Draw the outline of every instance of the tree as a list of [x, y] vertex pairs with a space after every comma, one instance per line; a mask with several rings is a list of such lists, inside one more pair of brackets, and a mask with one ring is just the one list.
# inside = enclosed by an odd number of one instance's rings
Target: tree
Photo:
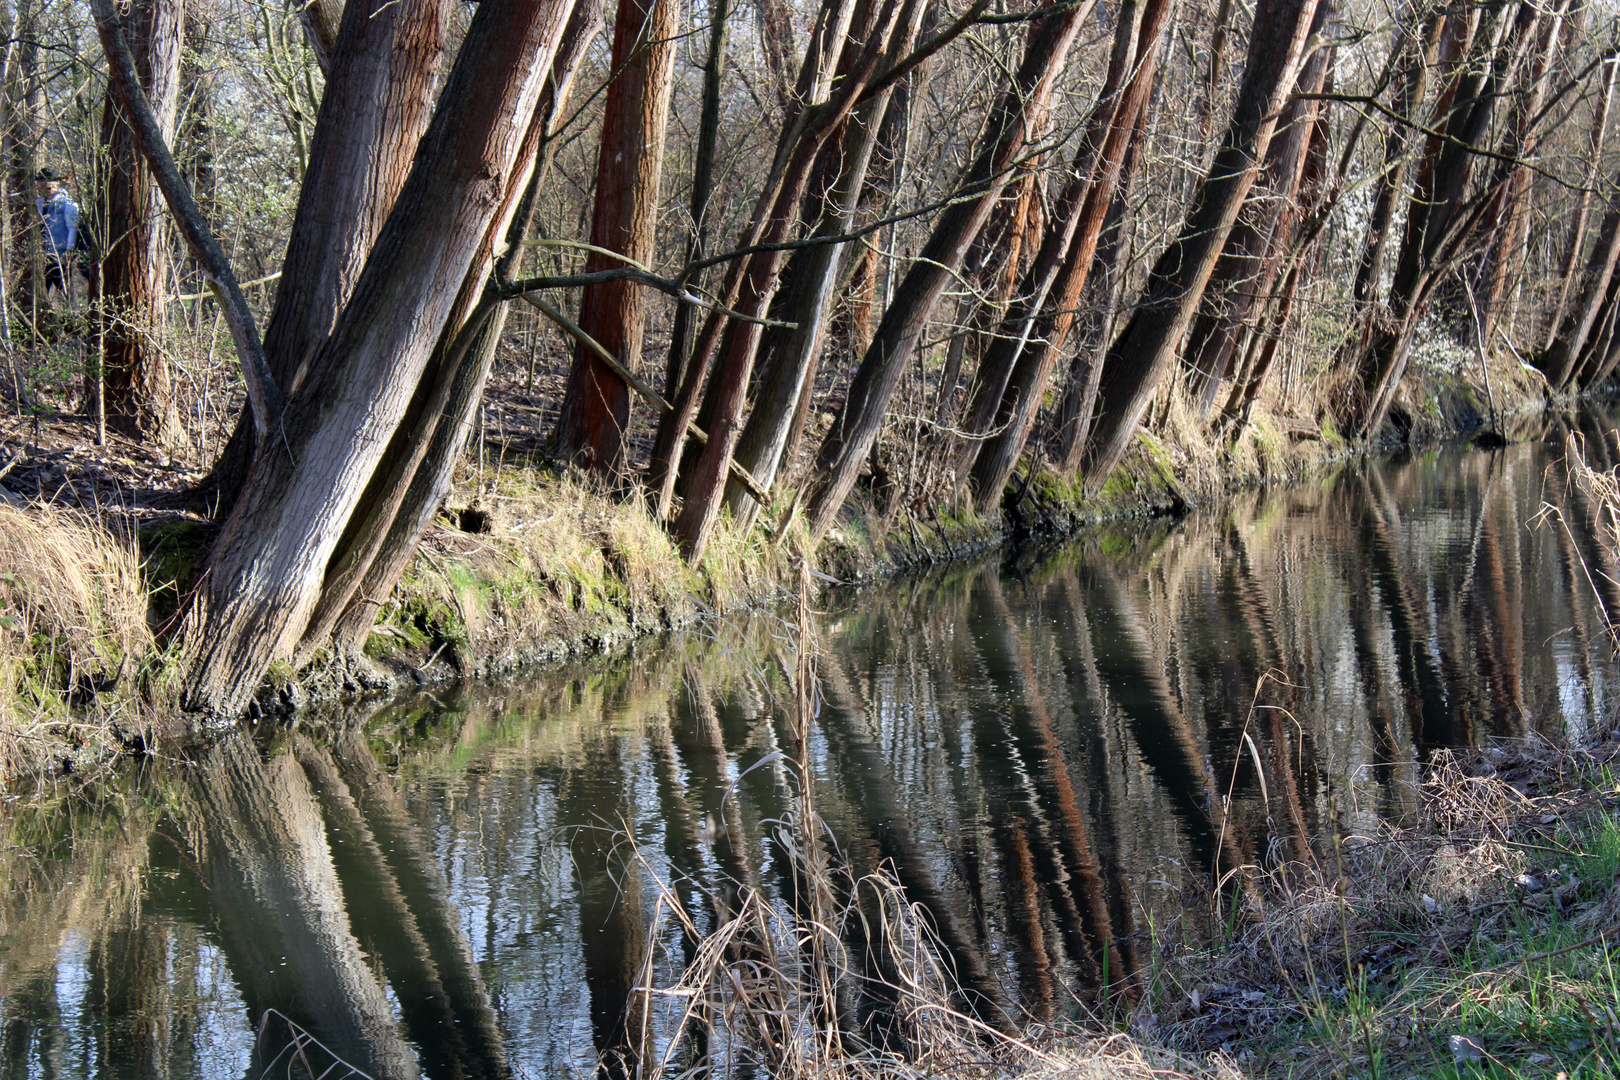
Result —
[[[271, 662], [292, 657], [356, 515], [399, 517], [403, 484], [376, 491], [374, 477], [399, 463], [390, 442], [405, 425], [415, 454], [426, 452], [456, 365], [487, 310], [468, 278], [482, 283], [535, 163], [540, 141], [534, 116], [572, 5], [562, 0], [488, 0], [476, 11], [427, 127], [414, 149], [413, 164], [328, 335], [303, 357], [273, 354], [292, 379], [268, 379], [253, 392], [258, 442], [244, 487], [214, 546], [187, 637], [198, 645], [187, 679], [186, 707], [222, 717], [237, 713]], [[109, 0], [97, 0], [95, 12], [121, 97], [132, 113], [151, 114], [126, 64], [120, 24]], [[390, 110], [421, 108], [410, 102], [337, 101], [328, 91], [322, 118], [369, 120], [374, 152], [398, 137], [399, 126], [388, 122]], [[376, 57], [358, 47], [368, 32], [369, 14], [356, 3], [347, 12], [334, 52], [333, 66]], [[143, 151], [161, 176], [175, 177], [172, 159], [153, 131], [143, 132]], [[181, 191], [166, 183], [165, 194], [179, 218], [195, 217]], [[449, 328], [458, 347], [446, 355], [437, 348]], [[354, 146], [326, 144], [323, 153], [358, 153]], [[444, 0], [424, 3], [430, 15], [443, 16]], [[270, 365], [245, 354], [245, 368]], [[413, 404], [420, 406], [417, 423], [407, 424]], [[334, 222], [331, 234], [340, 234], [349, 222]]]
[[1099, 488], [1124, 455], [1144, 410], [1175, 356], [1229, 232], [1261, 168], [1286, 97], [1295, 82], [1316, 8], [1316, 0], [1263, 0], [1256, 10], [1243, 80], [1226, 134], [1180, 233], [1155, 264], [1137, 311], [1116, 339], [1104, 363], [1098, 391], [1098, 416], [1081, 463], [1088, 485], [1093, 490]]
[[[139, 150], [134, 132], [117, 93], [110, 86], [103, 112], [102, 137], [106, 158], [105, 238], [99, 274], [91, 279], [98, 320], [101, 389], [108, 424], [122, 433], [162, 446], [173, 444], [179, 437], [170, 377], [160, 340], [166, 298], [168, 242], [161, 218], [162, 197]], [[179, 103], [183, 15], [181, 0], [140, 0], [132, 5], [128, 21], [135, 66], [164, 140], [173, 140]]]
[[[587, 273], [618, 265], [644, 265], [652, 260], [674, 45], [676, 14], [673, 0], [619, 0], [615, 22], [612, 61], [613, 78], [608, 86], [602, 134], [600, 138], [593, 223]], [[629, 385], [583, 344], [577, 349], [557, 427], [556, 444], [558, 457], [609, 475], [619, 467], [630, 406]], [[639, 367], [645, 323], [645, 286], [625, 279], [588, 285], [580, 300], [580, 327], [629, 370]], [[621, 253], [626, 260], [615, 259], [609, 252]]]
[[928, 241], [902, 282], [851, 382], [845, 402], [819, 449], [809, 503], [812, 531], [818, 538], [830, 528], [876, 441], [885, 412], [933, 310], [1006, 185], [1044, 115], [1057, 78], [1080, 26], [1091, 13], [1090, 3], [1061, 8], [1030, 25], [1023, 57], [1011, 83], [998, 99], [982, 135], [972, 164], [957, 184], [957, 197], [938, 219]]

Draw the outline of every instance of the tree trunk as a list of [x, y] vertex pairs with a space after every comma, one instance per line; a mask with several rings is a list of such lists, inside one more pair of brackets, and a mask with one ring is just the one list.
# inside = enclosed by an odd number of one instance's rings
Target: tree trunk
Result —
[[[444, 50], [448, 4], [443, 0], [356, 0], [344, 8], [344, 20], [334, 49], [292, 230], [264, 340], [267, 363], [278, 386], [291, 395], [316, 374], [309, 366], [334, 328], [410, 170], [416, 147], [428, 122], [431, 91]], [[207, 482], [221, 493], [219, 515], [228, 516], [258, 448], [250, 419], [245, 412]]]
[[[703, 258], [710, 224], [709, 205], [714, 185], [714, 167], [718, 145], [722, 86], [724, 75], [731, 0], [711, 0], [709, 50], [705, 65], [699, 129], [695, 147], [691, 197], [689, 206], [692, 232], [686, 248], [686, 264]], [[671, 333], [664, 385], [664, 397], [672, 400], [680, 385], [692, 344], [692, 323], [697, 310], [693, 304], [678, 302]], [[671, 413], [660, 418], [660, 433]], [[700, 274], [688, 284], [700, 286]]]
[[[799, 81], [802, 112], [783, 132], [772, 173], [776, 181], [767, 185], [768, 202], [762, 196], [749, 231], [760, 243], [777, 247], [748, 256], [732, 304], [742, 317], [728, 320], [721, 339], [722, 361], [712, 392], [713, 419], [707, 427], [708, 439], [691, 468], [682, 508], [673, 530], [689, 561], [700, 559], [721, 507], [735, 445], [741, 433], [740, 418], [760, 338], [759, 317], [768, 310], [786, 253], [782, 248], [796, 222], [801, 201], [827, 138], [842, 127], [855, 103], [885, 58], [898, 59], [899, 43], [921, 16], [918, 0], [862, 0], [858, 4], [830, 3], [823, 7], [814, 46], [806, 55]], [[849, 34], [852, 25], [860, 27], [865, 33]]]
[[[1614, 99], [1617, 79], [1620, 75], [1620, 59], [1611, 59], [1604, 65], [1601, 86], [1590, 129], [1588, 167], [1559, 271], [1559, 291], [1549, 313], [1548, 332], [1542, 351], [1548, 353], [1553, 351], [1559, 338], [1568, 304], [1571, 286], [1577, 274], [1576, 268], [1585, 250], [1586, 233], [1590, 222], [1592, 195], [1602, 177], [1603, 153], [1607, 132], [1607, 121]], [[1612, 238], [1612, 232], [1599, 234], [1604, 238]]]
[[[167, 448], [181, 439], [169, 373], [161, 345], [168, 273], [168, 250], [162, 217], [163, 198], [139, 149], [119, 94], [109, 87], [104, 108], [102, 138], [108, 166], [100, 273], [93, 281], [102, 362], [101, 385], [107, 422], [115, 431]], [[181, 0], [137, 0], [127, 20], [138, 73], [166, 141], [174, 138], [179, 101], [183, 15]]]
[[876, 441], [887, 407], [917, 346], [930, 315], [992, 209], [1029, 141], [1036, 135], [1031, 124], [1045, 114], [1054, 85], [1080, 26], [1090, 14], [1092, 4], [1083, 4], [1032, 24], [1022, 59], [1011, 83], [994, 107], [973, 162], [956, 186], [962, 197], [942, 212], [926, 245], [904, 278], [853, 378], [842, 409], [819, 449], [809, 508], [812, 533], [818, 540], [833, 523]]
[[[591, 243], [644, 265], [652, 261], [666, 120], [671, 87], [676, 15], [674, 0], [620, 0], [615, 21], [611, 69], [616, 74], [608, 86], [598, 160]], [[606, 476], [620, 467], [630, 408], [629, 386], [590, 350], [578, 347], [556, 430], [557, 457]], [[632, 371], [639, 367], [646, 317], [645, 286], [626, 280], [586, 286], [580, 302], [580, 323], [585, 332]], [[586, 273], [622, 265], [622, 261], [593, 250], [587, 259]]]
[[307, 365], [312, 376], [291, 395], [274, 438], [256, 454], [247, 484], [213, 548], [201, 597], [184, 636], [198, 647], [187, 674], [185, 707], [225, 718], [237, 714], [271, 662], [291, 656], [318, 601], [328, 562], [422, 381], [445, 327], [465, 321], [473, 304], [464, 285], [477, 266], [488, 266], [532, 166], [520, 154], [571, 5], [565, 0], [483, 0], [475, 14], [405, 184], [334, 330]]
[[964, 446], [958, 473], [967, 478], [979, 513], [993, 510], [1027, 440], [1058, 355], [1068, 339], [1126, 157], [1154, 82], [1161, 36], [1173, 4], [1168, 0], [1152, 0], [1139, 4], [1121, 4], [1112, 61], [1055, 218], [1019, 291], [1020, 299], [982, 366], [991, 374], [979, 376], [980, 393], [968, 422], [970, 432], [987, 436], [982, 443], [969, 440]]
[[[773, 353], [771, 370], [761, 378], [758, 394], [736, 452], [737, 461], [767, 488], [773, 484], [781, 468], [800, 401], [814, 375], [835, 288], [842, 274], [846, 243], [826, 244], [802, 250], [788, 271], [796, 287], [779, 314], [782, 321], [797, 323], [795, 331], [778, 331], [780, 345]], [[842, 236], [852, 228], [877, 139], [892, 101], [896, 100], [891, 87], [863, 104], [848, 119], [837, 152], [838, 167], [832, 183], [811, 201], [814, 208], [802, 216], [807, 224], [816, 223], [811, 236], [823, 237]], [[725, 497], [739, 519], [759, 508], [738, 482], [732, 480]]]
[[1059, 409], [1057, 464], [1063, 477], [1072, 477], [1080, 467], [1082, 454], [1089, 436], [1102, 365], [1111, 343], [1123, 300], [1125, 273], [1135, 250], [1135, 219], [1130, 214], [1129, 198], [1141, 165], [1147, 130], [1148, 109], [1140, 110], [1115, 194], [1111, 203], [1089, 277], [1098, 298], [1088, 317], [1090, 325], [1083, 345], [1076, 349], [1070, 363], [1067, 382]]
[[[1232, 361], [1258, 302], [1269, 294], [1292, 241], [1299, 218], [1298, 198], [1321, 102], [1297, 96], [1289, 101], [1268, 149], [1266, 169], [1232, 231], [1205, 292], [1204, 303], [1191, 328], [1183, 355], [1188, 369], [1187, 395], [1202, 416], [1207, 415], [1222, 381], [1230, 374]], [[1296, 92], [1305, 95], [1320, 95], [1331, 70], [1336, 50], [1325, 45], [1316, 48], [1302, 66]], [[1317, 8], [1311, 33], [1322, 37], [1336, 14], [1337, 0], [1321, 0]]]
[[1448, 19], [1445, 11], [1436, 9], [1417, 26], [1404, 29], [1398, 46], [1402, 51], [1396, 69], [1392, 108], [1398, 117], [1391, 125], [1385, 142], [1382, 168], [1377, 177], [1372, 211], [1368, 221], [1366, 237], [1353, 288], [1353, 298], [1361, 307], [1376, 302], [1381, 288], [1385, 254], [1394, 220], [1395, 202], [1404, 186], [1412, 124], [1425, 98], [1429, 71], [1438, 61], [1437, 51]]
[[1089, 489], [1099, 489], [1127, 451], [1141, 416], [1171, 364], [1236, 216], [1257, 176], [1287, 94], [1295, 83], [1317, 0], [1269, 0], [1257, 8], [1244, 77], [1229, 128], [1181, 232], [1155, 264], [1140, 307], [1111, 348], [1100, 376], [1098, 419], [1082, 461]]
[[[1464, 63], [1437, 105], [1436, 114], [1444, 117], [1427, 142], [1424, 162], [1415, 179], [1402, 249], [1390, 290], [1390, 313], [1370, 328], [1358, 367], [1359, 391], [1349, 402], [1344, 426], [1349, 434], [1369, 437], [1383, 424], [1410, 355], [1411, 337], [1439, 281], [1469, 243], [1481, 218], [1491, 209], [1488, 201], [1470, 198], [1482, 149], [1490, 149], [1501, 141], [1489, 139], [1498, 103], [1513, 91], [1535, 35], [1540, 9], [1526, 2], [1512, 10], [1494, 9], [1495, 26], [1490, 33], [1447, 32], [1461, 42], [1475, 41], [1481, 52], [1474, 63]], [[1497, 184], [1506, 184], [1511, 162], [1498, 169]], [[1471, 51], [1465, 44], [1457, 53], [1466, 56]]]
[[[416, 553], [417, 544], [448, 495], [456, 467], [475, 428], [475, 418], [506, 322], [508, 307], [504, 302], [491, 309], [481, 326], [445, 326], [430, 371], [384, 457], [389, 469], [374, 478], [327, 569], [321, 596], [294, 661], [300, 666], [332, 636], [340, 653], [362, 650], [378, 609]], [[529, 144], [538, 138], [540, 158], [506, 233], [504, 254], [495, 262], [495, 280], [507, 280], [518, 260], [551, 164], [557, 125], [585, 52], [601, 31], [602, 0], [578, 0], [566, 27], [520, 160], [537, 153]], [[476, 265], [462, 287], [463, 295], [477, 295], [484, 286], [481, 267]], [[470, 346], [461, 339], [464, 333], [473, 335]], [[418, 429], [432, 434], [418, 439]]]

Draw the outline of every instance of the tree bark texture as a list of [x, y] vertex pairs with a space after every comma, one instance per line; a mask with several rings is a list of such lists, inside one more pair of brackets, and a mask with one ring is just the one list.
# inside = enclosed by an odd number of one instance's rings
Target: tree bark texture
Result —
[[[1306, 96], [1289, 100], [1267, 152], [1267, 165], [1229, 237], [1208, 284], [1201, 310], [1193, 322], [1183, 354], [1188, 369], [1187, 396], [1195, 404], [1200, 415], [1207, 415], [1221, 382], [1230, 374], [1233, 360], [1256, 305], [1270, 292], [1299, 222], [1299, 192], [1321, 103]], [[1321, 94], [1336, 55], [1330, 46], [1316, 48], [1302, 66], [1296, 89], [1302, 95]], [[1321, 37], [1334, 17], [1337, 0], [1319, 0], [1311, 33]]]
[[302, 385], [254, 461], [245, 489], [215, 544], [202, 597], [189, 619], [187, 639], [198, 644], [187, 676], [185, 707], [225, 718], [237, 714], [271, 662], [291, 657], [315, 607], [330, 558], [420, 386], [446, 327], [465, 321], [476, 299], [464, 286], [479, 264], [487, 267], [529, 174], [521, 152], [571, 6], [566, 0], [484, 0], [477, 10], [410, 172], [336, 327], [308, 365], [313, 377]]
[[1068, 339], [1119, 177], [1154, 82], [1161, 39], [1173, 5], [1172, 0], [1121, 4], [1112, 61], [1058, 210], [1020, 291], [1020, 299], [982, 366], [968, 430], [984, 439], [965, 442], [959, 467], [982, 514], [994, 508], [1026, 442], [1058, 356]]
[[[770, 370], [760, 380], [752, 410], [737, 449], [737, 460], [766, 487], [771, 486], [780, 472], [802, 396], [814, 376], [836, 287], [842, 273], [847, 243], [827, 243], [798, 252], [788, 273], [795, 286], [776, 315], [783, 321], [797, 324], [793, 331], [771, 329], [778, 346], [769, 354]], [[835, 151], [837, 168], [831, 184], [815, 193], [815, 210], [805, 215], [812, 236], [829, 237], [847, 234], [853, 226], [879, 132], [894, 96], [892, 87], [859, 106], [849, 118]], [[726, 492], [729, 505], [739, 518], [760, 508], [734, 479]]]
[[1474, 43], [1480, 51], [1474, 63], [1463, 63], [1434, 110], [1443, 120], [1432, 125], [1423, 161], [1414, 181], [1401, 252], [1391, 284], [1388, 312], [1371, 323], [1358, 367], [1359, 387], [1344, 422], [1348, 433], [1368, 437], [1383, 424], [1405, 369], [1414, 332], [1438, 282], [1476, 235], [1476, 225], [1491, 206], [1474, 192], [1481, 160], [1478, 150], [1499, 148], [1504, 139], [1492, 138], [1492, 127], [1499, 105], [1513, 92], [1534, 42], [1541, 9], [1527, 2], [1489, 11], [1495, 23], [1474, 33], [1465, 27], [1447, 35], [1462, 44], [1456, 55], [1468, 56]]
[[[615, 74], [608, 86], [598, 160], [591, 243], [643, 265], [652, 261], [666, 121], [671, 88], [677, 11], [673, 0], [619, 0], [615, 22], [611, 69]], [[630, 390], [626, 383], [590, 351], [578, 347], [557, 426], [556, 448], [559, 458], [605, 475], [620, 467], [630, 407]], [[646, 287], [628, 280], [588, 285], [581, 298], [580, 323], [584, 331], [633, 371], [639, 367], [646, 319]], [[587, 259], [586, 272], [601, 271], [623, 263], [594, 250]]]
[[[103, 368], [101, 375], [108, 424], [120, 433], [164, 447], [181, 438], [168, 367], [158, 343], [164, 318], [168, 254], [162, 218], [163, 197], [141, 152], [122, 101], [109, 87], [103, 114], [102, 138], [106, 157], [106, 213], [101, 260], [96, 311]], [[165, 141], [172, 140], [176, 129], [184, 16], [182, 0], [140, 0], [132, 5], [128, 21], [136, 67]]]
[[1172, 362], [1229, 232], [1250, 189], [1258, 175], [1285, 99], [1296, 81], [1317, 0], [1273, 0], [1257, 7], [1243, 80], [1228, 129], [1180, 233], [1154, 265], [1140, 306], [1111, 348], [1103, 366], [1098, 392], [1098, 417], [1082, 461], [1087, 487], [1098, 490], [1125, 454], [1144, 410]]
[[[335, 42], [297, 210], [263, 343], [275, 383], [292, 395], [313, 375], [309, 366], [335, 326], [411, 168], [414, 154], [428, 121], [432, 87], [443, 56], [449, 4], [442, 0], [355, 0], [343, 7], [343, 22]], [[219, 512], [227, 516], [258, 448], [246, 415], [213, 470], [212, 481], [223, 495]]]
[[1093, 8], [1085, 3], [1031, 24], [1023, 56], [1012, 82], [995, 104], [972, 163], [957, 186], [960, 199], [942, 212], [927, 242], [899, 286], [852, 380], [844, 404], [818, 453], [809, 509], [812, 534], [819, 539], [833, 524], [879, 434], [886, 410], [937, 303], [990, 214], [1003, 187], [1013, 178], [1016, 165], [1035, 133], [1032, 124], [1045, 115], [1052, 90], [1079, 29]]
[[[915, 0], [864, 0], [859, 4], [828, 4], [823, 10], [814, 47], [808, 52], [798, 81], [806, 104], [798, 119], [784, 131], [776, 159], [782, 164], [768, 204], [762, 200], [749, 231], [767, 245], [786, 242], [798, 218], [800, 205], [825, 141], [842, 127], [859, 96], [877, 73], [881, 61], [898, 59], [901, 44], [919, 22], [922, 4]], [[721, 509], [732, 458], [741, 430], [740, 420], [762, 329], [757, 319], [766, 312], [775, 293], [786, 251], [779, 249], [752, 254], [737, 284], [735, 309], [749, 320], [729, 319], [720, 338], [721, 363], [711, 393], [712, 419], [707, 427], [708, 440], [691, 466], [682, 508], [673, 530], [688, 560], [699, 561]], [[866, 32], [851, 35], [852, 24]]]

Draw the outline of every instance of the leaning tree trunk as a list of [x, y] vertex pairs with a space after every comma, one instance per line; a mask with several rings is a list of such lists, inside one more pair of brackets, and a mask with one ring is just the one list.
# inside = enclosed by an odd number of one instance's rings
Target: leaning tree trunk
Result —
[[[388, 477], [375, 477], [328, 568], [321, 597], [294, 662], [299, 665], [332, 638], [339, 652], [358, 652], [364, 646], [379, 607], [415, 555], [418, 543], [450, 490], [455, 469], [474, 430], [476, 415], [504, 328], [508, 305], [502, 303], [490, 311], [468, 346], [462, 343], [463, 326], [446, 326], [434, 358], [432, 387], [448, 385], [441, 398], [420, 391], [385, 460], [391, 463]], [[587, 49], [601, 31], [602, 0], [578, 0], [561, 40], [529, 137], [541, 139], [540, 159], [506, 234], [506, 252], [496, 263], [496, 280], [506, 281], [515, 267], [549, 171], [562, 112]], [[410, 429], [425, 422], [431, 425], [432, 439], [418, 443]], [[476, 292], [484, 286], [483, 278], [471, 275], [462, 288]]]
[[[1289, 101], [1267, 152], [1267, 167], [1230, 234], [1206, 288], [1203, 306], [1192, 324], [1183, 353], [1188, 397], [1201, 417], [1207, 415], [1222, 381], [1227, 379], [1258, 304], [1271, 290], [1299, 219], [1298, 196], [1321, 103], [1313, 98], [1322, 93], [1336, 54], [1332, 46], [1318, 46], [1302, 66], [1296, 89], [1298, 96]], [[1335, 15], [1336, 0], [1321, 0], [1317, 8], [1311, 33], [1320, 38]]]
[[226, 718], [240, 711], [270, 663], [292, 656], [318, 600], [329, 561], [421, 384], [445, 327], [466, 321], [475, 300], [463, 286], [480, 265], [487, 267], [532, 165], [521, 152], [571, 4], [565, 0], [484, 0], [475, 13], [409, 175], [333, 331], [308, 362], [309, 379], [293, 387], [279, 422], [254, 459], [246, 486], [213, 548], [197, 607], [189, 617], [186, 638], [198, 645], [186, 676], [185, 707]]
[[[293, 393], [316, 374], [309, 366], [334, 327], [404, 183], [429, 116], [431, 90], [444, 50], [448, 5], [442, 0], [355, 0], [343, 9], [343, 24], [333, 48], [310, 156], [264, 342], [269, 371], [278, 386]], [[246, 410], [207, 482], [220, 493], [219, 516], [228, 516], [258, 447], [253, 424]]]
[[[619, 0], [615, 23], [611, 71], [599, 149], [591, 243], [598, 248], [623, 254], [632, 264], [647, 264], [653, 257], [660, 178], [673, 63], [676, 7], [672, 0]], [[577, 348], [556, 430], [557, 457], [607, 475], [620, 467], [630, 412], [630, 386], [583, 344]], [[587, 285], [580, 302], [580, 326], [628, 370], [639, 368], [646, 317], [646, 287], [628, 280]], [[607, 270], [625, 262], [594, 250], [587, 259], [586, 273]]]
[[1088, 488], [1096, 490], [1124, 457], [1142, 414], [1172, 363], [1230, 229], [1258, 173], [1284, 102], [1296, 79], [1318, 0], [1274, 0], [1260, 4], [1255, 16], [1245, 72], [1228, 130], [1181, 232], [1155, 264], [1139, 308], [1111, 348], [1103, 367], [1098, 392], [1099, 413], [1082, 463]]
[[1027, 440], [1058, 357], [1073, 328], [1079, 304], [1118, 183], [1154, 82], [1162, 34], [1173, 4], [1168, 0], [1152, 0], [1139, 4], [1121, 4], [1111, 65], [1058, 210], [1020, 291], [1020, 300], [981, 366], [976, 399], [968, 422], [970, 431], [985, 438], [965, 443], [958, 472], [967, 479], [980, 514], [993, 511]]
[[[104, 107], [102, 135], [107, 165], [106, 215], [100, 273], [91, 283], [99, 286], [96, 309], [103, 367], [100, 376], [107, 423], [115, 430], [158, 446], [169, 446], [181, 438], [168, 367], [160, 343], [166, 295], [168, 245], [162, 218], [163, 198], [141, 153], [125, 109], [115, 90], [109, 86]], [[183, 13], [181, 0], [142, 0], [132, 5], [128, 22], [137, 71], [165, 140], [173, 140], [178, 112]]]
[[[1543, 346], [1543, 353], [1550, 353], [1555, 347], [1560, 335], [1578, 265], [1585, 250], [1586, 234], [1590, 223], [1592, 196], [1601, 178], [1609, 115], [1615, 95], [1617, 78], [1620, 74], [1620, 57], [1604, 64], [1600, 91], [1594, 110], [1588, 138], [1588, 163], [1585, 179], [1560, 265], [1558, 294], [1549, 311], [1547, 338]], [[1611, 239], [1613, 234], [1599, 234]]]
[[[858, 3], [827, 2], [799, 76], [800, 111], [781, 135], [771, 176], [747, 232], [768, 249], [751, 254], [727, 294], [740, 317], [729, 318], [719, 339], [721, 362], [710, 390], [708, 439], [689, 468], [683, 505], [673, 530], [688, 560], [699, 560], [720, 512], [741, 426], [740, 420], [760, 340], [761, 321], [774, 295], [786, 253], [783, 246], [791, 234], [807, 186], [828, 137], [839, 130], [886, 58], [892, 63], [907, 33], [902, 27], [915, 26], [921, 4], [914, 0], [862, 0]], [[684, 394], [702, 373], [695, 363]], [[711, 318], [703, 337], [714, 339], [716, 323]], [[852, 23], [865, 33], [848, 34]]]
[[[783, 321], [795, 323], [793, 331], [772, 329], [778, 335], [770, 367], [759, 379], [759, 390], [736, 451], [736, 460], [767, 488], [774, 483], [792, 443], [791, 437], [800, 402], [814, 376], [836, 287], [841, 276], [847, 243], [824, 243], [798, 252], [788, 272], [794, 290], [779, 313]], [[891, 86], [862, 104], [848, 117], [838, 146], [832, 149], [838, 165], [831, 183], [810, 200], [811, 211], [803, 215], [806, 223], [816, 222], [811, 236], [826, 238], [847, 234], [853, 227], [874, 149], [892, 103], [902, 103]], [[759, 508], [740, 483], [733, 478], [725, 495], [739, 519]], [[916, 26], [907, 27], [898, 49], [909, 50]]]
[[978, 232], [983, 227], [1034, 132], [1031, 123], [1046, 113], [1052, 91], [1078, 30], [1093, 9], [1091, 4], [1082, 2], [1033, 24], [1014, 79], [995, 104], [974, 159], [956, 187], [962, 196], [941, 214], [929, 239], [899, 286], [852, 380], [843, 406], [819, 449], [809, 505], [812, 534], [818, 538], [831, 527], [876, 441], [889, 403], [920, 340], [928, 320]]

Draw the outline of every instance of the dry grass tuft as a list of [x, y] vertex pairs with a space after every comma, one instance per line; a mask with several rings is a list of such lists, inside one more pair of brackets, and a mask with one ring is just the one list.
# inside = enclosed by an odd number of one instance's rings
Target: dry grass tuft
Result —
[[1224, 1048], [1260, 1075], [1456, 1075], [1452, 1036], [1477, 1038], [1502, 1067], [1519, 1070], [1555, 1063], [1571, 1076], [1611, 1076], [1620, 1033], [1590, 1022], [1620, 990], [1613, 947], [1620, 932], [1620, 787], [1614, 782], [1620, 731], [1578, 751], [1535, 740], [1508, 743], [1473, 756], [1439, 755], [1422, 785], [1422, 818], [1408, 828], [1330, 838], [1318, 865], [1252, 876], [1239, 919], [1212, 919], [1214, 941], [1160, 941], [1160, 951], [1172, 953], [1135, 1017], [1137, 1028], [1156, 1040], [1189, 1051]]
[[[40, 729], [52, 725], [74, 725], [68, 708], [81, 697], [102, 695], [133, 683], [135, 670], [153, 645], [146, 619], [147, 599], [133, 542], [120, 538], [96, 520], [75, 513], [39, 506], [23, 509], [0, 504], [0, 696], [0, 779], [10, 779], [34, 756], [24, 744], [39, 737]], [[82, 741], [82, 733], [69, 740]]]

